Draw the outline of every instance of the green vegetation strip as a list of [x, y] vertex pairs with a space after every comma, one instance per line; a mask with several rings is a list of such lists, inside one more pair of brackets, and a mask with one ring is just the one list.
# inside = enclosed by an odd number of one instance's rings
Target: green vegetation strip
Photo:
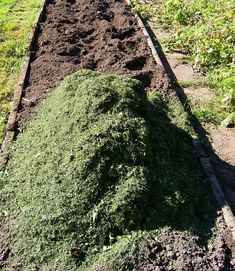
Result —
[[19, 1], [13, 0], [1, 0], [0, 5], [0, 144], [2, 143], [5, 132], [6, 119], [10, 109], [10, 105], [17, 82], [18, 77], [25, 53], [25, 47], [28, 40], [28, 36], [37, 13], [41, 5], [42, 0], [33, 0], [29, 1], [23, 0]]
[[119, 76], [107, 75], [91, 71], [84, 70], [67, 77], [49, 96], [39, 111], [37, 117], [28, 125], [26, 130], [18, 139], [11, 149], [9, 162], [6, 169], [0, 176], [1, 191], [6, 203], [0, 216], [2, 221], [9, 217], [11, 224], [11, 229], [14, 239], [11, 245], [11, 255], [14, 260], [13, 264], [25, 271], [30, 270], [83, 270], [111, 258], [110, 265], [117, 265], [123, 249], [131, 248], [139, 237], [147, 239], [153, 231], [156, 236], [158, 229], [166, 226], [204, 236], [211, 224], [213, 211], [211, 201], [199, 178], [200, 172], [193, 148], [186, 114], [176, 100], [168, 101], [155, 92], [147, 94], [139, 81]]
[[189, 54], [193, 63], [195, 69], [199, 69], [206, 74], [204, 81], [207, 85], [215, 90], [216, 97], [205, 104], [195, 105], [193, 109], [194, 113], [201, 121], [214, 122], [220, 122], [226, 118], [222, 125], [226, 126], [235, 121], [235, 66], [234, 62], [235, 32], [235, 2], [232, 0], [221, 0], [217, 1], [209, 0], [160, 0], [146, 1], [132, 0], [136, 8], [144, 17], [153, 17], [157, 28], [164, 28], [168, 30], [170, 35], [161, 41], [164, 46], [165, 50], [176, 51], [180, 51]]

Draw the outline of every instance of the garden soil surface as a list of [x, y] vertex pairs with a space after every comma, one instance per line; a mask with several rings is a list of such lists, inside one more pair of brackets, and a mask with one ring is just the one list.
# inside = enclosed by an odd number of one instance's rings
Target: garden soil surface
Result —
[[162, 68], [155, 63], [148, 46], [144, 35], [136, 20], [135, 16], [128, 5], [122, 0], [118, 1], [110, 0], [78, 0], [80, 1], [70, 0], [65, 1], [59, 0], [54, 1], [50, 0], [46, 9], [46, 13], [40, 25], [39, 33], [34, 46], [27, 85], [24, 94], [18, 119], [19, 126], [31, 116], [32, 107], [39, 103], [47, 94], [48, 90], [58, 85], [66, 76], [71, 74], [80, 69], [90, 69], [108, 73], [123, 74], [141, 80], [146, 87], [163, 91], [168, 93], [169, 89], [168, 80]]
[[[155, 63], [145, 37], [141, 29], [138, 25], [135, 16], [124, 0], [50, 0], [46, 8], [46, 12], [40, 25], [38, 36], [35, 42], [26, 86], [17, 119], [19, 130], [23, 129], [24, 124], [32, 118], [35, 109], [47, 95], [48, 91], [58, 85], [67, 76], [80, 69], [88, 69], [117, 74], [121, 74], [141, 80], [147, 88], [154, 89], [166, 94], [171, 92], [167, 77], [162, 68]], [[234, 270], [232, 261], [228, 260], [230, 253], [225, 240], [227, 235], [221, 215], [219, 213], [215, 234], [216, 238], [210, 249], [209, 254], [202, 250], [199, 254], [189, 250], [184, 250], [186, 239], [179, 237], [175, 238], [173, 234], [166, 235], [162, 241], [163, 248], [167, 243], [175, 243], [177, 251], [163, 251], [162, 260], [155, 267], [150, 264], [149, 252], [147, 247], [143, 259], [133, 259], [137, 264], [140, 270], [174, 270], [169, 268], [169, 263], [173, 264], [178, 259], [179, 270]], [[0, 241], [0, 261], [6, 260], [7, 252], [7, 236]], [[208, 269], [205, 259], [205, 255], [211, 259], [211, 267]]]

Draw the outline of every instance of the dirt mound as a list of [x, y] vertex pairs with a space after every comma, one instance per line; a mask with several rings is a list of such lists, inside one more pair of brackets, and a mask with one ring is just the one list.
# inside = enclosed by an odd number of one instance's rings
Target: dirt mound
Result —
[[79, 69], [88, 69], [117, 74], [121, 74], [141, 80], [145, 86], [154, 89], [164, 91], [168, 91], [168, 82], [167, 78], [164, 74], [163, 69], [155, 63], [152, 56], [145, 37], [142, 31], [138, 26], [137, 21], [133, 13], [127, 5], [124, 0], [117, 1], [109, 0], [87, 0], [73, 1], [51, 0], [48, 4], [43, 22], [41, 24], [37, 41], [35, 42], [27, 85], [18, 120], [20, 124], [29, 118], [31, 107], [40, 102], [47, 95], [48, 89], [52, 88], [59, 84], [66, 76], [73, 73]]
[[[169, 106], [157, 93], [150, 93], [148, 98], [142, 84], [136, 80], [84, 70], [76, 73], [68, 78], [50, 94], [35, 120], [30, 123], [25, 132], [20, 135], [12, 150], [6, 170], [0, 180], [6, 185], [2, 193], [6, 196], [5, 216], [10, 216], [12, 235], [14, 239], [10, 246], [12, 263], [23, 270], [83, 270], [84, 266], [98, 265], [107, 254], [103, 255], [103, 251], [107, 249], [112, 254], [113, 266], [118, 265], [122, 246], [128, 241], [128, 246], [133, 247], [135, 240], [132, 236], [132, 231], [148, 240], [151, 232], [164, 226], [168, 226], [201, 235], [208, 239], [208, 234], [214, 222], [213, 202], [199, 182], [199, 171], [191, 142], [191, 138], [188, 134], [185, 113], [176, 109], [169, 111]], [[227, 259], [226, 248], [218, 259]], [[174, 126], [174, 118], [180, 118], [180, 125]], [[129, 261], [127, 258], [118, 268]], [[212, 257], [217, 257], [216, 252]], [[222, 260], [224, 267], [226, 262]]]

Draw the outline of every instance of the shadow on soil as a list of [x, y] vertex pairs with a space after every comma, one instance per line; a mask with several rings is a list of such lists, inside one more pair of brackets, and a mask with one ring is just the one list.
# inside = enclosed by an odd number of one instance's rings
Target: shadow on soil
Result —
[[[235, 212], [234, 201], [229, 199], [228, 190], [235, 191], [235, 184], [234, 182], [235, 178], [234, 174], [235, 168], [233, 165], [229, 164], [225, 161], [220, 159], [214, 151], [210, 142], [207, 136], [207, 131], [203, 127], [200, 122], [195, 116], [192, 112], [190, 105], [188, 102], [188, 98], [183, 89], [178, 83], [178, 81], [164, 53], [160, 43], [157, 38], [155, 34], [151, 28], [147, 20], [141, 18], [152, 40], [159, 57], [163, 65], [164, 69], [170, 80], [171, 86], [173, 90], [175, 90], [178, 97], [184, 109], [188, 114], [191, 125], [196, 133], [199, 137], [207, 156], [212, 164], [213, 169], [214, 173], [220, 181], [220, 185], [222, 189], [225, 194], [225, 197], [228, 196], [225, 200], [222, 196], [221, 202], [215, 204], [220, 207], [217, 209], [221, 209], [227, 202], [230, 206], [234, 214]], [[235, 246], [234, 241], [231, 245], [231, 240], [227, 240], [232, 250], [235, 255]], [[217, 165], [222, 165], [222, 169], [217, 167]]]
[[[149, 33], [152, 38], [154, 45], [157, 51], [161, 61], [167, 74], [169, 78], [171, 83], [171, 87], [175, 90], [186, 112], [188, 113], [191, 124], [195, 131], [200, 137], [202, 139], [203, 147], [204, 147], [206, 151], [208, 156], [210, 156], [213, 160], [211, 161], [216, 161], [217, 164], [222, 164], [226, 167], [232, 172], [235, 172], [235, 167], [227, 163], [219, 158], [214, 151], [209, 140], [208, 139], [207, 135], [207, 131], [203, 128], [199, 120], [193, 115], [191, 110], [190, 105], [188, 102], [188, 98], [184, 91], [184, 89], [178, 84], [177, 79], [162, 49], [161, 45], [157, 39], [156, 35], [154, 33], [146, 20], [142, 19]], [[230, 188], [235, 190], [235, 184]], [[235, 210], [235, 206], [231, 206], [231, 207], [233, 209], [233, 213]], [[221, 186], [223, 186], [223, 183], [221, 183]], [[223, 180], [220, 181], [223, 182]], [[216, 167], [215, 170], [216, 172]]]
[[[192, 138], [188, 131], [183, 130], [177, 125], [173, 124], [167, 113], [170, 112], [169, 105], [162, 99], [157, 102], [155, 101], [149, 105], [155, 124], [149, 124], [150, 133], [154, 143], [152, 147], [156, 157], [152, 157], [152, 162], [156, 168], [157, 179], [160, 183], [153, 183], [149, 189], [150, 193], [150, 200], [145, 211], [145, 219], [144, 226], [140, 227], [141, 230], [154, 230], [160, 227], [168, 226], [175, 230], [187, 231], [200, 237], [202, 245], [206, 245], [207, 241], [211, 238], [212, 230], [215, 225], [217, 214], [216, 202], [212, 196], [208, 184], [203, 183], [201, 179], [205, 177], [200, 167], [192, 144]], [[159, 133], [165, 136], [159, 137]]]

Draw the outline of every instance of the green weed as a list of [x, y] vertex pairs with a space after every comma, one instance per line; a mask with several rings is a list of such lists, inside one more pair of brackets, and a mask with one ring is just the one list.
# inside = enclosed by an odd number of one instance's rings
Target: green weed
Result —
[[179, 80], [177, 81], [180, 86], [184, 88], [191, 88], [196, 87], [200, 84], [197, 82], [192, 81], [194, 80]]

